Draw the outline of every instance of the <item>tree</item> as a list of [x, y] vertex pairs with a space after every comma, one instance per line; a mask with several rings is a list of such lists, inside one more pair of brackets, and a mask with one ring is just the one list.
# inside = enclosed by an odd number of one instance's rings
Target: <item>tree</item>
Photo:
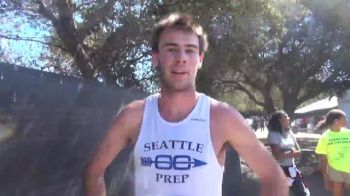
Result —
[[[48, 0], [26, 1], [6, 0], [0, 5], [2, 6], [0, 14], [8, 18], [21, 16], [23, 20], [31, 23], [34, 27], [48, 30], [52, 35], [44, 41], [50, 52], [42, 55], [42, 59], [48, 59], [46, 66], [60, 72], [64, 71], [68, 73], [80, 76], [87, 79], [99, 79], [109, 84], [116, 84], [120, 86], [131, 87], [140, 87], [142, 82], [135, 73], [138, 65], [147, 59], [149, 52], [149, 48], [147, 43], [151, 25], [154, 22], [147, 9], [151, 1], [127, 1], [122, 0], [94, 1], [82, 0], [78, 1], [66, 0]], [[142, 69], [146, 73], [148, 69]]]
[[210, 1], [201, 2], [193, 0], [185, 4], [178, 5], [183, 1], [172, 1], [168, 4], [164, 1], [168, 10], [184, 10], [195, 13], [209, 31], [210, 48], [205, 61], [204, 68], [199, 75], [199, 87], [205, 87], [204, 91], [221, 96], [225, 93], [235, 93], [239, 91], [243, 92], [259, 106], [263, 107], [266, 112], [270, 113], [279, 108], [286, 110], [289, 115], [293, 117], [294, 110], [302, 103], [328, 91], [343, 88], [342, 82], [347, 81], [349, 76], [342, 68], [350, 62], [343, 57], [341, 62], [338, 57], [344, 53], [344, 44], [335, 38], [339, 33], [335, 30], [325, 27], [309, 9], [303, 5], [292, 1], [282, 1], [278, 3], [271, 1], [221, 1], [217, 3]]
[[[216, 97], [231, 97], [224, 95], [242, 92], [252, 101], [268, 113], [282, 107], [292, 117], [294, 111], [300, 104], [325, 92], [337, 91], [347, 87], [344, 83], [349, 80], [349, 66], [350, 26], [347, 22], [349, 13], [338, 14], [339, 9], [346, 12], [338, 3], [347, 0], [338, 0], [334, 3], [310, 0], [297, 2], [288, 0], [277, 1], [273, 0], [223, 0], [219, 1], [209, 0], [200, 0], [124, 1], [68, 1], [25, 1], [21, 5], [14, 0], [6, 0], [1, 6], [0, 15], [13, 16], [21, 16], [35, 22], [33, 25], [49, 29], [52, 35], [44, 42], [49, 45], [49, 55], [43, 55], [43, 59], [50, 59], [47, 65], [55, 70], [91, 79], [99, 79], [108, 83], [128, 87], [137, 87], [144, 86], [155, 80], [147, 80], [154, 76], [149, 67], [138, 69], [141, 64], [150, 65], [148, 37], [151, 27], [160, 17], [173, 11], [183, 11], [191, 13], [199, 20], [209, 34], [210, 47], [202, 68], [199, 73], [197, 82], [199, 90]], [[5, 13], [5, 9], [12, 11]]]
[[[223, 83], [231, 83], [233, 88], [244, 91], [252, 99], [269, 113], [276, 108], [275, 100], [272, 96], [272, 89], [277, 88], [283, 105], [280, 107], [292, 116], [296, 108], [304, 102], [330, 90], [342, 88], [340, 82], [347, 80], [348, 76], [336, 65], [333, 57], [339, 50], [339, 42], [334, 42], [334, 32], [326, 30], [322, 24], [318, 22], [308, 9], [299, 4], [295, 4], [287, 7], [297, 13], [296, 10], [300, 10], [298, 15], [294, 15], [288, 16], [288, 10], [280, 10], [287, 14], [284, 18], [283, 27], [276, 36], [267, 35], [267, 42], [262, 42], [265, 47], [257, 50], [250, 50], [251, 57], [246, 59], [245, 65], [239, 67], [235, 72], [239, 72], [238, 76], [231, 79], [225, 79]], [[261, 103], [258, 99], [252, 92], [258, 91], [263, 99]], [[272, 22], [266, 21], [268, 24]]]
[[349, 1], [345, 0], [324, 1], [324, 0], [320, 1], [309, 0], [305, 1], [301, 1], [305, 6], [309, 8], [312, 12], [316, 20], [324, 26], [325, 30], [333, 33], [333, 40], [339, 43], [337, 53], [334, 60], [339, 68], [343, 71], [350, 74], [350, 67], [348, 63], [350, 58], [349, 54], [350, 42], [350, 22], [349, 24], [350, 17], [350, 13], [348, 9], [350, 5]]

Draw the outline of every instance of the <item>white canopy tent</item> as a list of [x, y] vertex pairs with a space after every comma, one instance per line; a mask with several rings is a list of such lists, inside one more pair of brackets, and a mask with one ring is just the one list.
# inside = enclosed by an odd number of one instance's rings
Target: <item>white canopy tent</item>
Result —
[[333, 109], [338, 107], [338, 100], [336, 96], [332, 96], [334, 97], [328, 97], [315, 102], [311, 104], [305, 106], [296, 110], [295, 113], [296, 114], [303, 114], [316, 111], [323, 110]]

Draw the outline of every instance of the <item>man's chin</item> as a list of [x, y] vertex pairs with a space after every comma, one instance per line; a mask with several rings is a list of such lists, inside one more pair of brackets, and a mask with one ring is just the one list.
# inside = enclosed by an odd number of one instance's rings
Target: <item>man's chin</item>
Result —
[[196, 89], [193, 86], [189, 85], [165, 85], [162, 87], [166, 89], [163, 89], [169, 92], [184, 92], [193, 91]]

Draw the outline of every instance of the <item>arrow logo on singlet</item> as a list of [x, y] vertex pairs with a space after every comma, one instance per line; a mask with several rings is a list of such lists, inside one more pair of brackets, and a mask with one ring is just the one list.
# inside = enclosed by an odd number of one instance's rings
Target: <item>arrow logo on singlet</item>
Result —
[[193, 158], [187, 155], [177, 155], [173, 156], [169, 155], [157, 155], [153, 161], [151, 157], [140, 157], [141, 165], [141, 166], [150, 167], [154, 164], [155, 169], [168, 170], [172, 169], [177, 170], [188, 170], [192, 168], [199, 167], [207, 164], [206, 162]]

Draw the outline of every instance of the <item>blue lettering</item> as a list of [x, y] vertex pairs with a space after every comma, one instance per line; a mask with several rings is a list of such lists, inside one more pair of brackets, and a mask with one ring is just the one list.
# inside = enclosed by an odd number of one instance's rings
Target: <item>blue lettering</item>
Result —
[[145, 149], [143, 150], [146, 152], [150, 151], [151, 148], [149, 143], [145, 143], [144, 146]]

